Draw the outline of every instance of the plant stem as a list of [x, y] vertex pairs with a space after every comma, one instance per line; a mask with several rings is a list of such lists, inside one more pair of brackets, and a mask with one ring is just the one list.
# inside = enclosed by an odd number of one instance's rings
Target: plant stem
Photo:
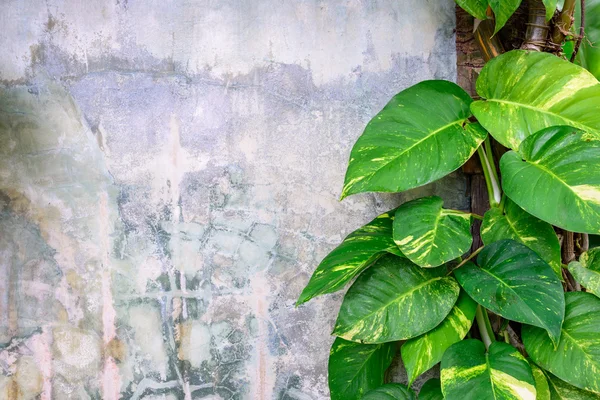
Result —
[[543, 51], [546, 46], [547, 39], [550, 29], [549, 24], [546, 20], [546, 12], [545, 7], [541, 0], [529, 0], [529, 11], [525, 40], [521, 47], [523, 50]]
[[461, 267], [476, 256], [485, 246], [482, 246], [470, 254], [467, 258], [462, 261], [454, 268], [449, 272], [448, 273], [447, 275], [449, 275], [455, 270]]
[[558, 53], [562, 51], [562, 45], [573, 23], [573, 16], [576, 4], [576, 0], [565, 0], [563, 8], [556, 22], [552, 33], [550, 46], [552, 47], [552, 51]]
[[581, 6], [581, 13], [580, 30], [572, 55], [570, 59], [570, 62], [574, 62], [576, 58], [578, 52], [582, 41], [585, 35], [585, 0], [580, 0]]
[[491, 166], [488, 156], [484, 150], [483, 146], [480, 146], [477, 151], [481, 162], [487, 187], [490, 206], [494, 207], [498, 206], [501, 200], [501, 191], [499, 185], [499, 181], [497, 176]]
[[484, 308], [478, 305], [476, 312], [476, 319], [478, 327], [482, 340], [485, 345], [486, 349], [488, 349], [492, 342], [496, 341], [494, 333], [491, 326], [487, 312]]

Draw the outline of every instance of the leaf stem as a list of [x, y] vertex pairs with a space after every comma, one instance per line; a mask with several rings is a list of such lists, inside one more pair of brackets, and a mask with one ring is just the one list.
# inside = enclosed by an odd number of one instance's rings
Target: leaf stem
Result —
[[482, 145], [477, 150], [485, 177], [489, 200], [491, 207], [497, 207], [501, 200], [501, 191], [499, 185], [499, 181], [497, 176], [492, 168], [487, 154]]
[[484, 221], [484, 217], [475, 213], [470, 213], [472, 217], [476, 219]]
[[485, 246], [481, 246], [483, 247], [480, 247], [469, 255], [467, 258], [462, 261], [454, 268], [449, 272], [448, 273], [447, 275], [449, 275], [455, 270], [461, 267], [476, 256]]
[[489, 320], [489, 316], [487, 315], [487, 311], [479, 304], [476, 311], [476, 319], [478, 327], [482, 340], [485, 345], [486, 349], [488, 349], [492, 342], [496, 341], [496, 339]]

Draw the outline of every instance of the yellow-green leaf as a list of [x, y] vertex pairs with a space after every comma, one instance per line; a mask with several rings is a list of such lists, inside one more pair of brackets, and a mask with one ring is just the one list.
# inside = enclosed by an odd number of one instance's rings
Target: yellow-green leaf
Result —
[[488, 0], [456, 0], [456, 2], [460, 7], [466, 11], [471, 15], [476, 18], [483, 20], [487, 19], [486, 11], [488, 6]]
[[569, 264], [568, 269], [576, 280], [578, 282], [589, 292], [600, 298], [600, 248], [594, 248], [580, 255], [579, 261], [574, 261]]
[[600, 395], [582, 390], [561, 380], [547, 371], [542, 371], [546, 377], [550, 393], [550, 400], [600, 400]]
[[551, 400], [551, 395], [547, 379], [545, 375], [543, 370], [533, 363], [530, 362], [530, 366], [534, 377], [536, 389], [536, 400]]

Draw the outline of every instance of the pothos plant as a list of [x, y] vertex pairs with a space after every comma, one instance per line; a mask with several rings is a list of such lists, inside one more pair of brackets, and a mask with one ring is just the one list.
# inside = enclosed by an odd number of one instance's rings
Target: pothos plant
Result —
[[[354, 281], [344, 297], [333, 332], [336, 337], [329, 357], [329, 385], [332, 399], [415, 399], [411, 386], [420, 375], [440, 363], [440, 378], [427, 381], [420, 390], [419, 399], [543, 399], [600, 399], [600, 249], [589, 250], [568, 265], [561, 263], [561, 245], [555, 229], [590, 234], [600, 234], [600, 82], [583, 67], [549, 52], [514, 50], [495, 57], [485, 65], [475, 85], [480, 99], [474, 100], [455, 83], [437, 80], [424, 81], [397, 94], [370, 122], [352, 149], [341, 198], [361, 192], [401, 192], [433, 182], [458, 169], [477, 152], [486, 178], [490, 208], [483, 216], [445, 208], [442, 199], [436, 196], [415, 199], [381, 215], [348, 236], [321, 262], [298, 300], [299, 305], [316, 296], [341, 290]], [[521, 2], [510, 0], [456, 0], [476, 18], [496, 17], [496, 33]], [[408, 385], [384, 384], [384, 375], [398, 351], [408, 374]], [[556, 11], [556, 0], [544, 1], [546, 23], [559, 21], [563, 12]], [[474, 219], [482, 220], [480, 233], [483, 245], [467, 255], [473, 242], [471, 227]], [[504, 149], [499, 161], [492, 147]], [[570, 36], [563, 25], [562, 38]]]

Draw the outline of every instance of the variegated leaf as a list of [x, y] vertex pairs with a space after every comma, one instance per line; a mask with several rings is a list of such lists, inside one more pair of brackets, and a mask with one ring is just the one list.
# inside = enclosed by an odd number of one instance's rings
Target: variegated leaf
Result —
[[484, 343], [474, 339], [469, 339], [457, 343], [450, 347], [445, 353], [441, 363], [441, 375], [442, 391], [446, 400], [536, 400], [536, 391], [534, 378], [528, 362], [514, 347], [502, 342], [493, 342], [486, 353]]
[[530, 135], [544, 128], [557, 125], [567, 125], [576, 127], [596, 135], [600, 135], [600, 115], [597, 111], [600, 106], [600, 85], [593, 75], [581, 67], [548, 53], [514, 50], [490, 60], [483, 69], [477, 81], [477, 92], [483, 99], [473, 102], [471, 108], [480, 123], [504, 146], [517, 150], [521, 142]]
[[441, 389], [441, 383], [439, 379], [430, 379], [420, 388], [418, 400], [444, 400], [444, 398]]
[[569, 384], [561, 380], [547, 371], [543, 371], [544, 374], [547, 380], [547, 384], [549, 388], [550, 395], [549, 400], [600, 400], [600, 395], [590, 392], [585, 391]]
[[461, 292], [457, 301], [450, 313], [439, 325], [432, 330], [418, 337], [409, 340], [404, 343], [401, 348], [401, 356], [405, 367], [407, 371], [408, 383], [412, 384], [416, 378], [439, 362], [440, 362], [445, 351], [453, 344], [463, 339], [466, 335], [471, 327], [476, 311], [477, 303], [473, 300], [464, 292]]
[[569, 264], [568, 269], [576, 280], [589, 292], [600, 298], [600, 248], [594, 248], [580, 255], [579, 261], [574, 261]]
[[478, 266], [470, 262], [454, 271], [456, 278], [467, 293], [476, 301], [489, 310], [510, 320], [541, 327], [549, 332], [556, 344], [560, 337], [565, 310], [565, 303], [562, 284], [550, 266], [529, 248], [517, 242], [510, 240], [503, 240], [485, 246], [478, 256], [477, 261]]
[[[600, 233], [600, 140], [595, 136], [570, 127], [558, 126], [543, 129], [529, 137], [520, 145], [519, 154], [513, 151], [506, 152], [499, 163], [502, 174], [502, 186], [507, 196], [529, 213], [556, 226], [575, 232]], [[600, 121], [600, 113], [597, 109], [594, 113]]]
[[334, 292], [341, 289], [377, 259], [386, 252], [402, 256], [400, 251], [393, 241], [393, 217], [395, 209], [379, 216], [364, 226], [353, 232], [345, 238], [343, 242], [324, 258], [313, 274], [309, 282], [303, 291], [297, 303], [299, 305], [318, 295]]
[[536, 400], [552, 400], [548, 382], [543, 370], [536, 365], [530, 361], [530, 365], [534, 377], [536, 389]]
[[470, 214], [458, 211], [443, 209], [443, 201], [438, 195], [414, 200], [401, 205], [396, 211], [393, 227], [393, 239], [404, 255], [419, 266], [429, 268], [439, 266], [464, 254], [471, 248], [472, 240], [470, 229], [472, 218]]
[[512, 239], [525, 245], [534, 251], [552, 267], [562, 281], [561, 262], [561, 254], [559, 240], [552, 226], [526, 212], [508, 198], [505, 203], [504, 212], [497, 208], [493, 208], [485, 213], [483, 222], [481, 226], [481, 237], [484, 244], [488, 245], [494, 242], [505, 239]]
[[522, 338], [526, 349], [531, 358], [536, 364], [565, 381], [581, 389], [600, 393], [600, 299], [589, 293], [581, 292], [567, 292], [565, 296], [566, 302], [566, 312], [560, 341], [556, 350], [545, 331], [536, 327], [524, 325], [522, 329]]
[[455, 280], [446, 274], [447, 268], [424, 269], [403, 258], [392, 255], [385, 255], [373, 266], [360, 275], [348, 291], [343, 301], [333, 333], [348, 340], [369, 343], [378, 343], [409, 339], [420, 335], [436, 327], [450, 312], [459, 295], [459, 287]]
[[416, 400], [417, 398], [414, 392], [410, 389], [403, 385], [396, 383], [389, 383], [373, 390], [367, 393], [361, 400]]
[[487, 19], [486, 11], [488, 6], [488, 0], [456, 0], [456, 2], [460, 7], [466, 11], [471, 15], [476, 18], [483, 20]]
[[333, 344], [330, 353], [328, 369], [328, 376], [331, 400], [357, 400], [362, 399], [363, 395], [371, 390], [380, 386], [384, 383], [384, 373], [390, 365], [397, 350], [397, 343], [390, 343], [371, 345], [349, 342], [337, 337]]
[[399, 192], [426, 184], [440, 178], [457, 169], [469, 159], [487, 135], [480, 125], [468, 123], [471, 113], [468, 107], [472, 100], [466, 92], [454, 83], [443, 81], [423, 81], [399, 93], [370, 121], [361, 137], [357, 141], [352, 150], [341, 199], [349, 195], [362, 192]]
[[505, 25], [508, 20], [514, 13], [520, 5], [522, 0], [488, 0], [490, 6], [494, 12], [495, 20], [495, 34]]

